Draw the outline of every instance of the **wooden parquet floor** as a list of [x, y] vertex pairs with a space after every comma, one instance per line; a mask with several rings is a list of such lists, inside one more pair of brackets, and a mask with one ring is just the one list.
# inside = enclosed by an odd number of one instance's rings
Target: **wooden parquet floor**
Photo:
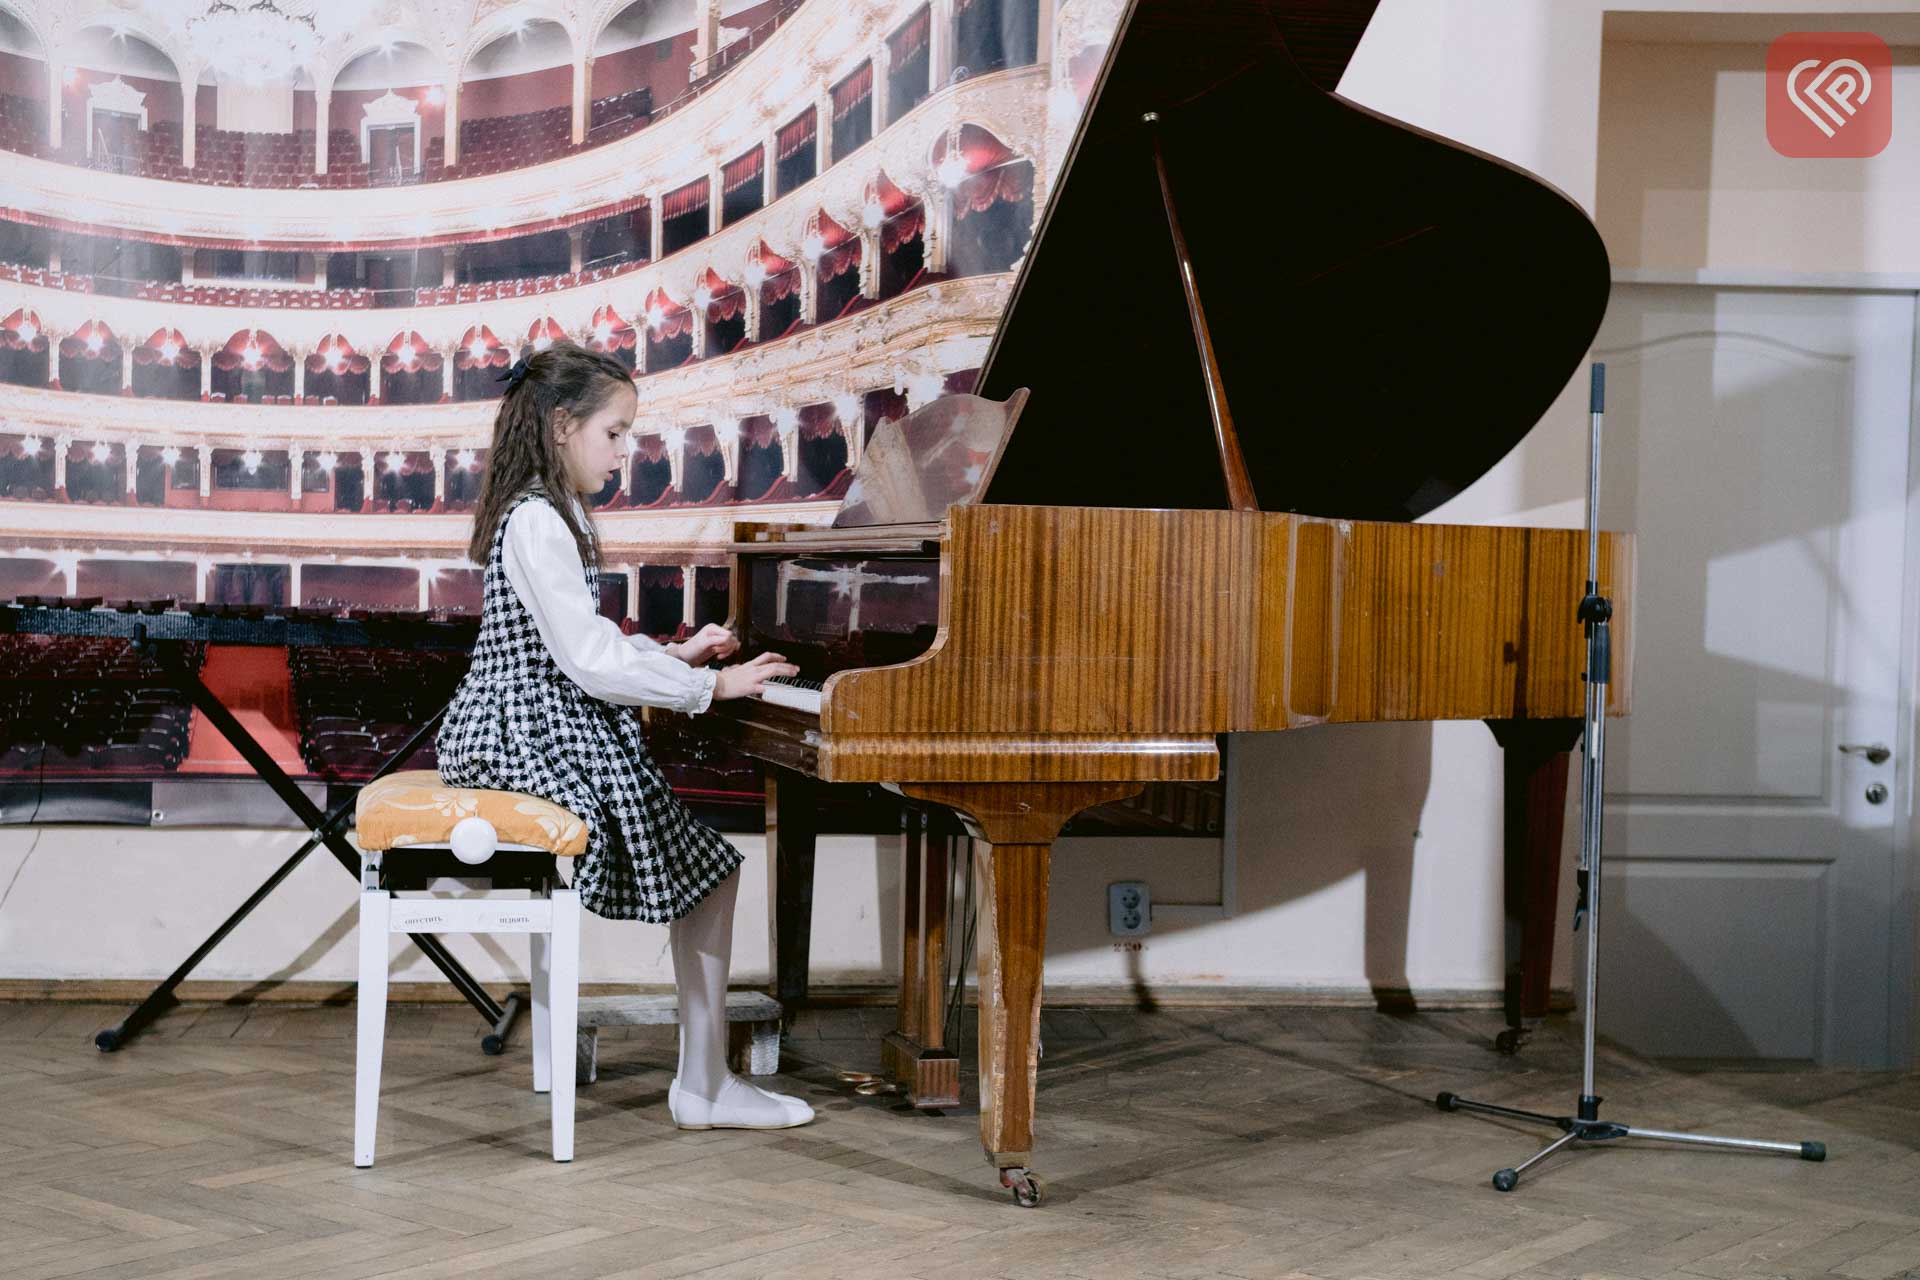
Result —
[[1547, 1132], [1434, 1109], [1438, 1090], [1558, 1113], [1579, 1089], [1576, 1028], [1551, 1025], [1515, 1060], [1491, 1052], [1492, 1014], [1385, 1015], [1353, 1010], [1048, 1010], [1038, 1164], [1049, 1198], [1039, 1210], [1016, 1209], [981, 1159], [971, 1108], [930, 1117], [851, 1092], [836, 1071], [874, 1068], [886, 1011], [843, 1008], [804, 1015], [789, 1035], [785, 1085], [810, 1097], [822, 1114], [812, 1127], [779, 1133], [677, 1132], [665, 1112], [673, 1055], [671, 1028], [604, 1032], [599, 1083], [581, 1090], [575, 1163], [548, 1159], [546, 1098], [533, 1094], [524, 1028], [502, 1058], [479, 1053], [477, 1017], [464, 1007], [396, 1006], [390, 1017], [378, 1165], [355, 1171], [351, 1161], [352, 1007], [181, 1007], [116, 1055], [98, 1054], [89, 1038], [123, 1009], [53, 1003], [0, 1005], [0, 1274], [6, 1280], [351, 1277], [579, 1280], [604, 1277], [1467, 1277], [1891, 1277], [1920, 1275], [1920, 1076], [1800, 1071], [1681, 1070], [1608, 1051], [1600, 1068], [1608, 1118], [1658, 1127], [1828, 1143], [1829, 1162], [1620, 1143], [1557, 1158], [1504, 1196], [1487, 1179], [1546, 1140]]

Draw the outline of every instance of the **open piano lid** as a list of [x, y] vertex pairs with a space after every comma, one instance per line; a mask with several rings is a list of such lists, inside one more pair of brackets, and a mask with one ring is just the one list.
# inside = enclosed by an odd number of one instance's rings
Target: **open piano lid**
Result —
[[990, 400], [1030, 387], [1034, 398], [986, 483], [986, 501], [1052, 505], [1218, 508], [1228, 503], [1205, 387], [1143, 114], [1155, 111], [1170, 184], [1248, 473], [1260, 508], [1363, 519], [1407, 520], [1433, 509], [1485, 473], [1533, 427], [1583, 360], [1606, 307], [1610, 267], [1599, 234], [1583, 211], [1559, 192], [1518, 168], [1360, 108], [1330, 93], [1373, 9], [1373, 0], [1133, 0], [1122, 20], [975, 387]]

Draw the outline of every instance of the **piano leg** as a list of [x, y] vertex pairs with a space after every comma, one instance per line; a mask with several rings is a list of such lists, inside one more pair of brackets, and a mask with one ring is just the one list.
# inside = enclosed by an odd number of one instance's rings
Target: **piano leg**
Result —
[[769, 768], [766, 772], [766, 832], [770, 860], [768, 905], [769, 955], [772, 971], [771, 994], [779, 1000], [789, 1017], [807, 998], [816, 838], [818, 831], [819, 783], [798, 772]]
[[901, 784], [902, 793], [958, 810], [974, 836], [977, 911], [978, 1050], [982, 1147], [1018, 1203], [1027, 1208], [1039, 1204], [1042, 1188], [1031, 1172], [1051, 843], [1069, 818], [1089, 807], [1140, 793], [1143, 783], [1069, 783]]
[[979, 893], [977, 972], [979, 991], [978, 1041], [982, 1143], [995, 1168], [1030, 1170], [1037, 1077], [1050, 844], [981, 844], [976, 845], [976, 882]]
[[1549, 1011], [1565, 805], [1571, 753], [1584, 730], [1580, 720], [1491, 720], [1486, 722], [1504, 751], [1504, 842], [1506, 946], [1505, 1028], [1495, 1040], [1502, 1053], [1516, 1053], [1531, 1035], [1533, 1025]]
[[951, 836], [936, 828], [924, 810], [910, 809], [905, 815], [905, 846], [902, 885], [902, 967], [897, 1027], [881, 1044], [884, 1074], [903, 1086], [915, 1108], [934, 1109], [959, 1105], [959, 1059], [944, 1041], [946, 1020], [947, 906], [950, 877]]

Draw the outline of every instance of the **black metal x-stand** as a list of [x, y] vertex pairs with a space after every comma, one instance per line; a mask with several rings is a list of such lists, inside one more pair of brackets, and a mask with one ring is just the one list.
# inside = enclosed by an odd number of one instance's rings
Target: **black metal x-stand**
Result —
[[[216, 729], [231, 743], [312, 834], [267, 880], [121, 1022], [96, 1034], [94, 1043], [103, 1052], [114, 1052], [157, 1016], [181, 1003], [173, 992], [210, 952], [318, 846], [323, 843], [357, 882], [361, 874], [360, 853], [346, 839], [341, 829], [356, 805], [354, 797], [343, 801], [331, 811], [323, 814], [202, 681], [185, 656], [185, 644], [148, 640], [143, 627], [135, 629], [134, 649], [154, 657]], [[521, 1006], [520, 993], [511, 994], [503, 1005], [494, 1000], [432, 934], [407, 935], [491, 1026], [482, 1039], [483, 1052], [498, 1055]], [[387, 775], [407, 760], [436, 729], [445, 712], [443, 707], [374, 773], [375, 778]]]
[[1827, 1152], [1820, 1142], [1777, 1142], [1641, 1128], [1598, 1119], [1600, 1097], [1595, 1095], [1594, 1065], [1597, 1012], [1606, 701], [1610, 675], [1610, 622], [1613, 604], [1598, 588], [1598, 517], [1601, 430], [1604, 400], [1604, 363], [1593, 364], [1590, 397], [1590, 475], [1587, 510], [1588, 569], [1585, 592], [1577, 610], [1587, 641], [1585, 712], [1582, 759], [1581, 834], [1574, 927], [1577, 931], [1588, 914], [1583, 1002], [1583, 1082], [1575, 1116], [1553, 1116], [1464, 1099], [1443, 1091], [1435, 1102], [1442, 1111], [1471, 1111], [1560, 1128], [1563, 1135], [1514, 1167], [1500, 1169], [1491, 1177], [1495, 1189], [1510, 1192], [1527, 1169], [1570, 1144], [1641, 1138], [1677, 1143], [1795, 1155], [1810, 1161], [1823, 1161]]

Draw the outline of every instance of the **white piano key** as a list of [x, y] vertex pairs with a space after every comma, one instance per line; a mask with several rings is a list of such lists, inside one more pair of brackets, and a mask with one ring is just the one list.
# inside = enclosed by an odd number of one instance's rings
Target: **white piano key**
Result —
[[800, 687], [775, 680], [770, 680], [762, 685], [761, 699], [772, 704], [789, 707], [815, 715], [820, 715], [822, 703], [822, 693], [820, 689]]

